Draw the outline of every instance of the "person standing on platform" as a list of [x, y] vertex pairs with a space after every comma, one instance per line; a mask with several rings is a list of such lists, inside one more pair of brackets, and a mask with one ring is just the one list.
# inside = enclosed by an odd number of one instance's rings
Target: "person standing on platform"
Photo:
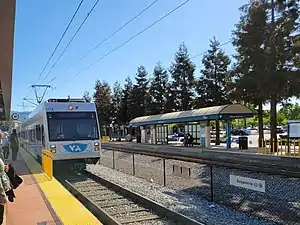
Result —
[[7, 132], [5, 132], [3, 137], [2, 144], [2, 148], [3, 152], [4, 160], [7, 160], [9, 155], [9, 137]]
[[11, 184], [9, 178], [6, 173], [5, 170], [5, 165], [1, 158], [0, 160], [0, 224], [4, 223], [3, 222], [4, 217], [4, 213], [5, 205], [6, 205], [8, 201], [8, 196], [7, 198], [6, 192], [10, 191], [12, 189]]
[[12, 133], [10, 136], [10, 143], [12, 151], [12, 161], [16, 161], [17, 159], [17, 157], [19, 149], [19, 141], [17, 136], [16, 129], [14, 129], [13, 128]]

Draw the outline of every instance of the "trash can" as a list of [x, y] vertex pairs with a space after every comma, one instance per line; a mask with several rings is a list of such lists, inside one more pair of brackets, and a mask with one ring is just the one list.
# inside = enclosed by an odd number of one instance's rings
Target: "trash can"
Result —
[[240, 136], [242, 137], [239, 137], [239, 149], [248, 149], [248, 137], [244, 136]]
[[137, 143], [141, 143], [141, 136], [139, 135], [136, 137]]

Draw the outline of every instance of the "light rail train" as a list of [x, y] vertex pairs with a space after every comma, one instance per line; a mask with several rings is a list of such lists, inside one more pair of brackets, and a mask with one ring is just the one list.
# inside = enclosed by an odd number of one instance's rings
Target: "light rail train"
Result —
[[34, 111], [30, 114], [28, 119], [18, 126], [16, 128], [22, 147], [41, 163], [42, 159], [42, 150], [45, 149], [52, 152], [54, 169], [63, 166], [64, 168], [80, 170], [86, 168], [86, 164], [91, 162], [95, 164], [100, 158], [101, 154], [101, 141], [99, 127], [99, 123], [95, 105], [94, 103], [89, 103], [82, 99], [50, 99], [43, 103]]

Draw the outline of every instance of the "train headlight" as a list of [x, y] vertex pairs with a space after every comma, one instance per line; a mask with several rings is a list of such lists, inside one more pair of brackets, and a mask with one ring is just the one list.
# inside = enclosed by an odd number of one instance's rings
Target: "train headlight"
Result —
[[53, 153], [56, 153], [56, 146], [55, 145], [51, 145], [50, 147], [50, 151]]
[[94, 149], [95, 151], [99, 151], [100, 149], [99, 143], [97, 142], [95, 142], [94, 145]]

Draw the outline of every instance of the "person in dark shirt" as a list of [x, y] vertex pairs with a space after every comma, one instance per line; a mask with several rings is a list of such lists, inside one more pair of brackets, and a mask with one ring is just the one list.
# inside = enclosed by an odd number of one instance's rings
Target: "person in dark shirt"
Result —
[[12, 133], [10, 137], [12, 154], [12, 161], [16, 161], [17, 159], [18, 152], [19, 150], [19, 141], [17, 136], [16, 129], [13, 129]]

